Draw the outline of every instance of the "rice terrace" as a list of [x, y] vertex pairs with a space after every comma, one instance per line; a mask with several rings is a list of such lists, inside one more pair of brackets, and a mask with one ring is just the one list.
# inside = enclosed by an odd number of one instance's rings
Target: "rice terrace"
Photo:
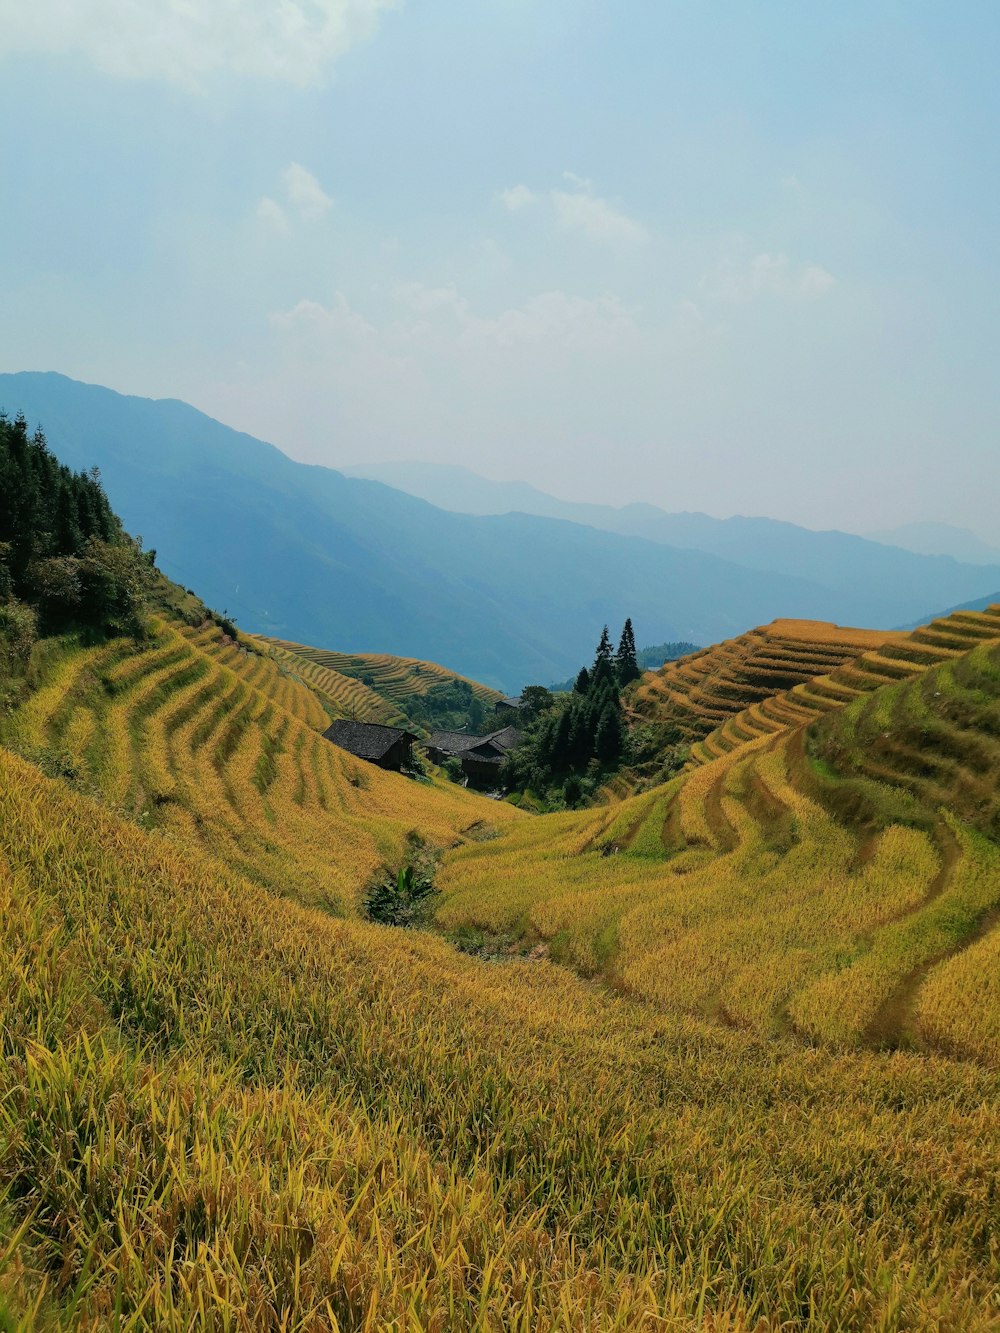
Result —
[[1000, 1333], [1000, 79], [1000, 8], [847, 0], [835, 5], [389, 0], [0, 1], [3, 316], [0, 320], [0, 1333]]

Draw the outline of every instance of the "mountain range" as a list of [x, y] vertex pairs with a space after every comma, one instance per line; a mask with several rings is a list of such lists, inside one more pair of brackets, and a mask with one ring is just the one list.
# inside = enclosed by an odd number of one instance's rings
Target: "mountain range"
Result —
[[271, 445], [231, 429], [180, 401], [135, 398], [49, 372], [0, 375], [0, 408], [43, 426], [53, 453], [76, 470], [98, 465], [110, 500], [128, 528], [160, 551], [165, 573], [191, 586], [245, 629], [346, 651], [373, 651], [425, 657], [504, 690], [567, 676], [590, 657], [602, 624], [616, 628], [631, 614], [641, 641], [713, 642], [782, 615], [878, 626], [913, 621], [929, 609], [989, 595], [1000, 583], [1000, 566], [967, 565], [945, 557], [921, 556], [841, 533], [820, 533], [765, 519], [711, 519], [704, 515], [671, 515], [652, 506], [580, 506], [542, 496], [548, 513], [524, 512], [525, 501], [543, 494], [521, 486], [512, 492], [520, 512], [461, 513], [377, 481], [296, 462]]

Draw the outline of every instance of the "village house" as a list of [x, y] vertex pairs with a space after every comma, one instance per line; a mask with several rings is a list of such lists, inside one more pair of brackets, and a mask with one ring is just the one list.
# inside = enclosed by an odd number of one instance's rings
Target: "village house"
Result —
[[516, 716], [525, 708], [525, 702], [518, 696], [502, 696], [496, 702], [494, 706], [498, 716], [505, 714]]
[[459, 758], [463, 773], [470, 785], [486, 788], [499, 786], [501, 764], [507, 752], [520, 743], [523, 734], [511, 725], [485, 736], [479, 736], [464, 732], [442, 731], [433, 732], [424, 746], [430, 761], [441, 764], [448, 758]]
[[400, 728], [378, 724], [339, 719], [331, 723], [323, 734], [326, 739], [357, 757], [387, 770], [399, 771], [412, 765], [412, 747], [417, 738], [413, 733]]

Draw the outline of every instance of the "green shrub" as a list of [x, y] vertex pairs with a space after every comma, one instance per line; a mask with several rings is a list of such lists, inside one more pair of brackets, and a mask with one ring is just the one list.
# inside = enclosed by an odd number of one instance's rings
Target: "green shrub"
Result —
[[429, 874], [408, 864], [394, 876], [388, 874], [376, 881], [367, 894], [363, 903], [364, 912], [369, 920], [382, 924], [405, 927], [421, 924], [431, 919], [433, 898], [441, 892], [435, 888]]

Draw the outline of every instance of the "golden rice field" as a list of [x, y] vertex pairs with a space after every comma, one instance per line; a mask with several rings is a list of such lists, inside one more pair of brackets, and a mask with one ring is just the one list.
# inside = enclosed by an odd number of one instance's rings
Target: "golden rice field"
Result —
[[[415, 782], [354, 759], [321, 737], [329, 719], [316, 694], [266, 658], [222, 639], [213, 624], [196, 631], [160, 620], [153, 644], [138, 651], [126, 641], [58, 654], [40, 669], [39, 687], [19, 711], [3, 722], [0, 735], [9, 745], [74, 778], [127, 816], [201, 846], [256, 883], [336, 912], [351, 911], [358, 892], [381, 865], [404, 860], [412, 830], [435, 845], [450, 845], [483, 818], [483, 804], [466, 790], [442, 780]], [[524, 817], [507, 805], [488, 806], [491, 823], [511, 822]]]
[[934, 1055], [834, 1053], [780, 1035], [767, 1042], [726, 1025], [662, 1013], [595, 988], [550, 962], [478, 963], [430, 936], [342, 920], [276, 896], [167, 832], [146, 831], [0, 750], [0, 1182], [0, 1317], [10, 1329], [562, 1330], [995, 1329], [1000, 1313], [995, 1224], [1000, 1144], [1000, 1080], [994, 1068]]
[[[563, 1330], [984, 1330], [1000, 1328], [1000, 638], [989, 617], [929, 627], [925, 661], [884, 641], [861, 664], [839, 707], [803, 715], [811, 725], [763, 730], [651, 792], [598, 809], [532, 818], [448, 784], [415, 782], [354, 761], [321, 738], [329, 714], [301, 671], [163, 619], [147, 646], [41, 644], [27, 699], [0, 727], [0, 1329]], [[377, 866], [400, 864], [415, 834], [442, 849], [437, 920], [541, 946], [498, 963], [463, 954], [435, 932], [374, 926], [357, 918], [358, 894]]]
[[546, 943], [553, 957], [659, 1009], [691, 1014], [763, 1036], [789, 1032], [843, 1049], [890, 1044], [946, 1051], [1000, 1065], [1000, 1016], [995, 979], [963, 958], [967, 948], [984, 960], [996, 956], [1000, 889], [1000, 645], [996, 641], [826, 716], [815, 736], [798, 730], [761, 736], [653, 791], [608, 807], [550, 817], [512, 827], [498, 843], [457, 848], [445, 858], [439, 919], [446, 926], [468, 925]]
[[332, 716], [387, 725], [405, 725], [407, 720], [404, 714], [385, 697], [359, 680], [283, 646], [276, 641], [259, 637], [252, 640], [257, 647], [275, 660], [279, 666], [305, 684], [316, 694]]
[[878, 647], [859, 653], [836, 669], [805, 680], [748, 705], [725, 720], [691, 748], [694, 762], [706, 762], [761, 735], [784, 731], [810, 722], [825, 712], [842, 706], [860, 695], [916, 674], [968, 651], [977, 644], [1000, 637], [1000, 605], [981, 612], [958, 612], [904, 635], [897, 635]]
[[372, 681], [371, 689], [392, 703], [400, 703], [416, 695], [426, 694], [434, 686], [452, 684], [459, 681], [469, 685], [473, 693], [489, 708], [502, 697], [499, 691], [459, 675], [435, 663], [383, 654], [348, 654], [310, 647], [283, 640], [263, 638], [262, 642], [287, 651], [345, 676]]
[[734, 715], [793, 686], [829, 672], [863, 654], [903, 637], [898, 634], [841, 627], [824, 622], [797, 620], [777, 620], [731, 640], [700, 650], [645, 674], [634, 690], [629, 704], [636, 720], [673, 726], [685, 742], [696, 742]]

